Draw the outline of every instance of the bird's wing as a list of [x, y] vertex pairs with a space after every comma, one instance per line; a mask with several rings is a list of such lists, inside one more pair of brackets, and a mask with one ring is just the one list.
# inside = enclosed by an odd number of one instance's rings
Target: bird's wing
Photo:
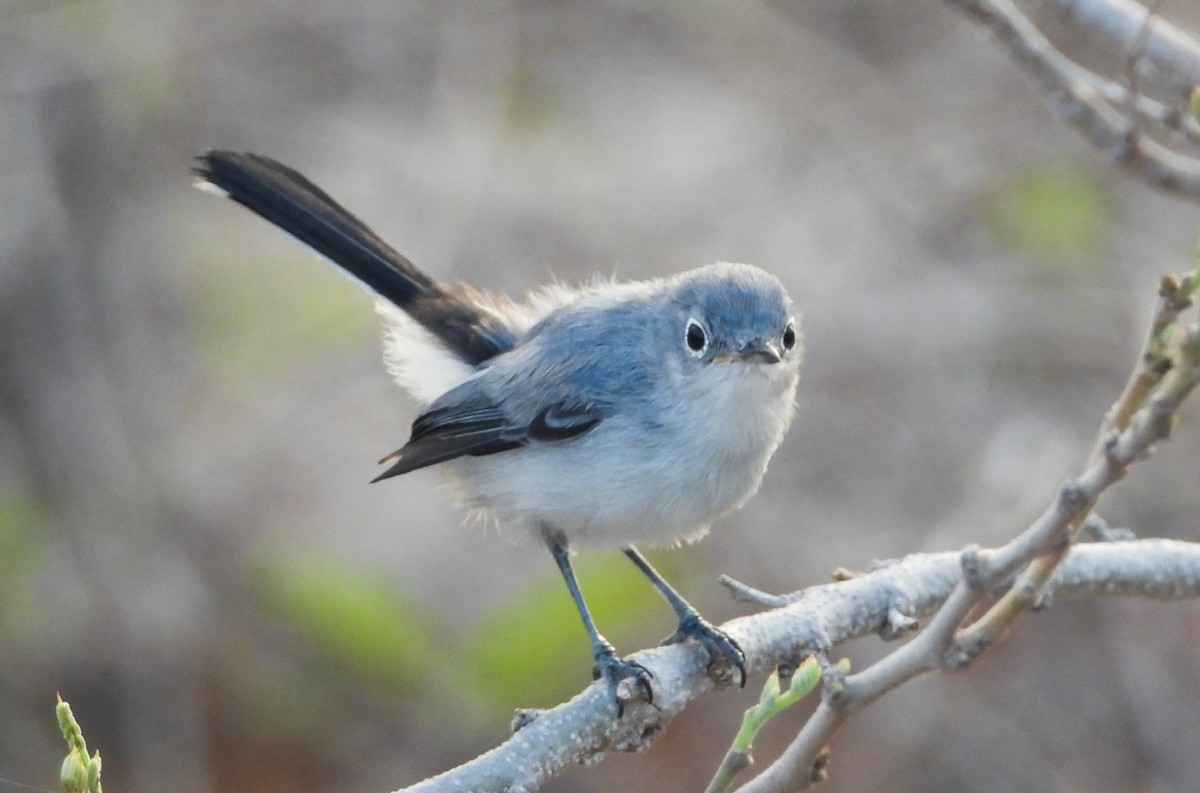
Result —
[[[466, 455], [479, 456], [494, 454], [537, 442], [563, 441], [587, 433], [603, 420], [605, 414], [596, 406], [571, 398], [548, 401], [527, 421], [515, 421], [495, 401], [478, 392], [463, 400], [442, 398], [415, 420], [410, 438], [406, 445], [380, 462], [393, 462], [374, 482]], [[447, 397], [455, 396], [453, 390]]]

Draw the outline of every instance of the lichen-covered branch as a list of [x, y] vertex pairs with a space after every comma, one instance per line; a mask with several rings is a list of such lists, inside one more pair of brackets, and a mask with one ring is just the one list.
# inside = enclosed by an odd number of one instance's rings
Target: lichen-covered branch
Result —
[[[702, 651], [687, 644], [642, 651], [631, 657], [654, 671], [656, 700], [662, 710], [641, 704], [627, 705], [625, 716], [617, 721], [610, 693], [601, 685], [593, 685], [568, 702], [546, 711], [526, 711], [516, 721], [516, 733], [500, 746], [456, 768], [403, 790], [424, 793], [459, 791], [534, 791], [568, 765], [593, 761], [605, 752], [643, 749], [688, 702], [708, 693], [715, 687], [705, 672]], [[752, 674], [761, 674], [816, 650], [828, 651], [845, 641], [885, 631], [897, 611], [913, 619], [933, 614], [961, 580], [961, 552], [912, 555], [860, 576], [810, 588], [778, 599], [772, 610], [731, 621], [721, 626], [745, 648]], [[1058, 569], [1050, 585], [1061, 596], [1134, 596], [1168, 600], [1200, 597], [1200, 545], [1168, 540], [1140, 540], [1078, 546]], [[820, 719], [838, 723], [842, 710], [825, 708]], [[748, 791], [783, 789], [763, 786], [758, 777], [741, 789]], [[825, 733], [831, 726], [819, 721], [813, 729]]]

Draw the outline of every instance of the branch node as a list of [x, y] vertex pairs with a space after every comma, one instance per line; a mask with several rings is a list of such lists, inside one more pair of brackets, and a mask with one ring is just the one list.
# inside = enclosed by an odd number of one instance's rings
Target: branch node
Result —
[[544, 711], [536, 708], [518, 708], [515, 712], [513, 718], [510, 723], [510, 728], [513, 733], [517, 732], [533, 723]]
[[1175, 422], [1177, 406], [1170, 404], [1165, 400], [1157, 397], [1150, 401], [1148, 406], [1149, 414], [1154, 440], [1145, 447], [1138, 456], [1139, 461], [1147, 458], [1153, 454], [1155, 445], [1169, 439], [1172, 430]]
[[1023, 577], [1014, 584], [1013, 589], [1013, 595], [1018, 603], [1027, 608], [1032, 606], [1037, 600], [1039, 591], [1038, 586], [1033, 580]]
[[631, 676], [621, 678], [615, 687], [615, 696], [617, 707], [618, 719], [622, 715], [626, 705], [633, 703], [645, 703], [653, 705], [650, 701], [650, 691], [647, 680]]
[[1125, 465], [1125, 461], [1121, 459], [1118, 453], [1118, 448], [1121, 435], [1119, 431], [1115, 430], [1108, 433], [1102, 445], [1102, 449], [1106, 462], [1115, 469], [1120, 469]]
[[[613, 750], [621, 752], [641, 752], [648, 748], [653, 741], [661, 734], [664, 728], [663, 724], [658, 721], [650, 721], [642, 723], [637, 730], [627, 732], [614, 741], [612, 745]], [[597, 751], [582, 759], [581, 764], [589, 764], [602, 758], [603, 752]]]
[[1141, 131], [1131, 122], [1124, 131], [1116, 139], [1111, 148], [1110, 154], [1117, 163], [1124, 165], [1134, 161], [1140, 153], [1139, 139]]
[[831, 572], [831, 577], [834, 581], [838, 582], [850, 580], [861, 576], [862, 573], [850, 570], [849, 568], [839, 566]]
[[827, 746], [823, 747], [813, 762], [810, 770], [809, 779], [810, 784], [817, 784], [826, 780], [829, 771], [827, 771], [831, 756], [831, 749]]
[[985, 552], [977, 545], [969, 545], [961, 552], [960, 563], [964, 582], [974, 592], [984, 592], [990, 587], [990, 566]]
[[847, 678], [850, 671], [850, 661], [844, 658], [833, 664], [824, 653], [816, 653], [815, 656], [821, 669], [821, 681], [824, 701], [836, 708], [842, 707], [851, 697], [851, 693]]
[[942, 661], [943, 668], [949, 671], [961, 670], [967, 666], [990, 646], [991, 640], [980, 637], [968, 642], [955, 641], [952, 645], [952, 649], [943, 656]]
[[1094, 513], [1086, 519], [1081, 528], [1082, 536], [1094, 541], [1102, 543], [1133, 540], [1137, 537], [1134, 532], [1127, 528], [1109, 526], [1106, 520]]
[[1165, 300], [1172, 301], [1178, 297], [1181, 288], [1181, 284], [1178, 276], [1174, 273], [1166, 273], [1160, 276], [1158, 295]]
[[1081, 485], [1077, 479], [1071, 479], [1062, 486], [1059, 495], [1059, 507], [1060, 511], [1069, 514], [1077, 512], [1082, 506], [1086, 502], [1087, 496], [1085, 488]]
[[886, 641], [895, 640], [918, 628], [918, 621], [902, 613], [896, 605], [890, 606], [878, 632], [881, 638]]

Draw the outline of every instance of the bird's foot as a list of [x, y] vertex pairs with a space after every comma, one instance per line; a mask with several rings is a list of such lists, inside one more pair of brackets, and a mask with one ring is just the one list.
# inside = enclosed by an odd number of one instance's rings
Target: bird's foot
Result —
[[737, 671], [739, 688], [745, 686], [747, 675], [745, 654], [735, 640], [697, 614], [691, 614], [682, 619], [676, 631], [662, 642], [663, 645], [678, 643], [690, 638], [699, 644], [707, 651], [709, 658], [707, 669], [709, 676], [722, 683], [729, 683], [733, 681], [733, 671]]
[[596, 663], [593, 669], [593, 680], [603, 678], [610, 684], [615, 698], [619, 719], [623, 714], [625, 704], [634, 701], [642, 701], [653, 705], [653, 691], [651, 686], [652, 672], [641, 664], [623, 659], [617, 656], [611, 644], [605, 642], [596, 647], [594, 654]]

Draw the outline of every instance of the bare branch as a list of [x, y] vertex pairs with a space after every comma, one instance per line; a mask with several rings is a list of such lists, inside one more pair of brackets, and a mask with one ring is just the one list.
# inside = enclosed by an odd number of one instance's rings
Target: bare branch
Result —
[[[631, 657], [654, 671], [656, 699], [662, 710], [641, 704], [626, 706], [626, 716], [617, 722], [609, 691], [596, 683], [568, 702], [549, 710], [526, 712], [516, 733], [506, 743], [459, 767], [403, 790], [424, 793], [459, 791], [533, 791], [568, 765], [596, 761], [605, 751], [642, 749], [687, 703], [715, 687], [704, 671], [702, 651], [687, 644], [642, 651]], [[913, 555], [861, 576], [811, 588], [787, 597], [789, 604], [767, 612], [731, 621], [721, 626], [743, 646], [753, 673], [762, 673], [817, 649], [829, 649], [848, 640], [878, 633], [896, 609], [911, 619], [932, 614], [960, 582], [962, 552]], [[1126, 595], [1168, 600], [1200, 597], [1200, 545], [1168, 540], [1140, 540], [1077, 546], [1056, 572], [1052, 585], [1060, 595]], [[849, 712], [825, 703], [805, 730], [817, 735], [829, 735]], [[761, 774], [741, 790], [758, 792], [789, 788], [771, 787]]]
[[[1140, 596], [1166, 600], [1200, 597], [1200, 545], [1168, 540], [1139, 540], [1076, 546], [1056, 571], [1050, 587], [1055, 594], [1080, 596], [1109, 595]], [[845, 680], [842, 695], [828, 695], [779, 759], [739, 789], [737, 793], [783, 793], [805, 788], [822, 778], [824, 745], [851, 714], [874, 701], [900, 683], [941, 666], [936, 651], [930, 652], [940, 633], [932, 622], [925, 632], [877, 664]], [[896, 566], [833, 586], [864, 585], [889, 587], [910, 576], [954, 584], [947, 597], [964, 599], [969, 589], [956, 575], [964, 554], [944, 553], [909, 557]], [[960, 613], [947, 599], [947, 606], [937, 613], [935, 620]], [[908, 616], [926, 616], [920, 610]], [[797, 605], [807, 603], [806, 594]]]
[[[910, 642], [864, 670], [827, 688], [823, 702], [782, 756], [742, 790], [757, 791], [789, 791], [803, 788], [818, 778], [813, 770], [827, 743], [851, 713], [870, 704], [900, 684], [929, 671], [963, 667], [1001, 638], [1019, 616], [1031, 607], [1047, 603], [1052, 579], [1078, 540], [1099, 498], [1111, 485], [1123, 478], [1134, 463], [1147, 458], [1168, 435], [1181, 404], [1200, 383], [1200, 323], [1180, 327], [1180, 313], [1191, 305], [1191, 295], [1200, 283], [1200, 265], [1184, 277], [1166, 276], [1160, 282], [1159, 294], [1144, 347], [1125, 390], [1101, 423], [1098, 442], [1081, 474], [1063, 485], [1047, 511], [1028, 528], [1001, 548], [985, 551], [970, 547], [958, 558], [961, 575], [926, 629]], [[1003, 592], [982, 616], [964, 627], [969, 615], [997, 590]], [[887, 635], [894, 618], [885, 618], [880, 629]]]

